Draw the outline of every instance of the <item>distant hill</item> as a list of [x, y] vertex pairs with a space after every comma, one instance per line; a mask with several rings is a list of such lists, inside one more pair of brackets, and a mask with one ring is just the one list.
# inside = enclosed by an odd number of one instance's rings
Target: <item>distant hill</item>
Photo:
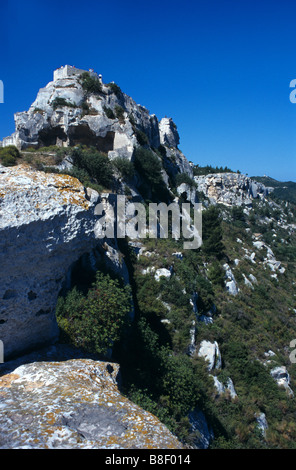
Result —
[[251, 177], [253, 179], [264, 184], [265, 186], [274, 188], [274, 192], [273, 190], [272, 195], [275, 199], [276, 198], [294, 203], [296, 203], [296, 183], [291, 181], [285, 182], [281, 182], [267, 176], [259, 177]]

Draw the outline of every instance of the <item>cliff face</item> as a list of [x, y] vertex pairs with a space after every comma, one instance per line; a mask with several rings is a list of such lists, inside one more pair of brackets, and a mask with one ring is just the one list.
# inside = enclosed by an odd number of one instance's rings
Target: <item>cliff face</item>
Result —
[[93, 266], [104, 256], [108, 255], [108, 261], [124, 278], [128, 277], [124, 264], [119, 262], [118, 254], [111, 243], [102, 251], [100, 241], [95, 238], [94, 228], [98, 218], [94, 214], [96, 204], [100, 199], [98, 193], [90, 189], [86, 190], [78, 180], [66, 175], [47, 174], [30, 170], [22, 166], [12, 168], [0, 168], [1, 196], [0, 241], [1, 286], [0, 297], [0, 329], [1, 339], [4, 343], [6, 356], [52, 341], [57, 338], [58, 333], [55, 320], [55, 308], [58, 295], [64, 283], [69, 279], [71, 266], [84, 254], [91, 253]]

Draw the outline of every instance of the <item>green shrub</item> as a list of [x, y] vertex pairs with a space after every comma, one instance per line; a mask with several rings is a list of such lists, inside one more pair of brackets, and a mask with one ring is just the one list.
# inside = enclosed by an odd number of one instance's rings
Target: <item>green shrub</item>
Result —
[[138, 129], [136, 129], [135, 132], [138, 143], [142, 146], [149, 145], [149, 140], [146, 134], [142, 131]]
[[1, 161], [2, 165], [7, 167], [10, 166], [14, 166], [16, 163], [16, 158], [9, 154], [2, 154], [1, 157]]
[[113, 164], [120, 173], [123, 178], [127, 180], [132, 179], [135, 173], [135, 170], [133, 162], [132, 162], [127, 159], [123, 157], [118, 157], [113, 160], [112, 161]]
[[219, 259], [223, 256], [224, 247], [222, 241], [222, 231], [220, 215], [219, 210], [216, 206], [212, 206], [205, 211], [204, 210], [202, 216], [203, 240], [202, 250], [209, 256], [216, 257]]
[[170, 202], [170, 194], [162, 176], [162, 165], [160, 160], [152, 151], [141, 147], [135, 149], [133, 157], [135, 168], [141, 177], [141, 183], [139, 190], [141, 194], [146, 201], [165, 202]]
[[0, 148], [0, 159], [3, 166], [13, 166], [16, 164], [16, 160], [20, 157], [20, 153], [16, 146], [11, 145], [6, 147]]
[[114, 280], [108, 275], [104, 275], [98, 272], [96, 276], [96, 280], [91, 288], [85, 296], [75, 288], [71, 290], [65, 298], [61, 297], [58, 300], [56, 311], [57, 322], [61, 330], [62, 340], [70, 343], [89, 352], [105, 355], [114, 342], [118, 341], [125, 324], [127, 324], [128, 319], [128, 315], [131, 309], [131, 303], [130, 290], [128, 286], [122, 287], [118, 280]]
[[60, 97], [57, 97], [52, 101], [51, 105], [55, 111], [58, 107], [70, 107], [74, 108], [77, 107], [76, 104], [72, 103], [68, 101], [64, 98]]
[[150, 150], [141, 148], [136, 148], [134, 154], [134, 164], [136, 169], [149, 185], [156, 186], [160, 185], [163, 181], [162, 176], [162, 167], [160, 161], [156, 155], [152, 152]]
[[111, 90], [117, 97], [121, 97], [119, 96], [123, 93], [122, 92], [120, 88], [116, 83], [112, 82], [108, 84], [108, 86]]
[[90, 75], [88, 72], [83, 72], [80, 77], [82, 87], [87, 93], [92, 94], [98, 94], [102, 92], [102, 85], [99, 79]]
[[111, 108], [104, 106], [103, 108], [106, 115], [109, 119], [115, 119], [115, 115]]
[[116, 105], [115, 108], [115, 114], [117, 118], [118, 118], [121, 123], [125, 122], [124, 121], [124, 110], [120, 105]]
[[99, 152], [95, 149], [91, 148], [84, 149], [80, 148], [75, 148], [72, 153], [73, 162], [75, 167], [80, 170], [84, 170], [83, 177], [85, 179], [94, 180], [93, 182], [103, 186], [107, 188], [112, 184], [113, 178], [113, 168], [111, 163], [107, 156]]
[[225, 276], [225, 272], [222, 267], [216, 259], [211, 265], [208, 271], [208, 277], [211, 282], [215, 285], [219, 286], [224, 287]]
[[196, 182], [187, 174], [185, 173], [178, 173], [175, 178], [175, 184], [177, 187], [184, 183], [188, 185], [189, 185], [190, 188], [196, 188], [197, 186]]
[[[219, 166], [214, 167], [210, 165], [203, 166], [203, 167], [196, 164], [193, 168], [193, 172], [194, 176], [205, 175], [217, 173], [235, 173], [235, 172], [226, 166], [224, 167], [217, 167]], [[240, 173], [238, 170], [237, 173]]]

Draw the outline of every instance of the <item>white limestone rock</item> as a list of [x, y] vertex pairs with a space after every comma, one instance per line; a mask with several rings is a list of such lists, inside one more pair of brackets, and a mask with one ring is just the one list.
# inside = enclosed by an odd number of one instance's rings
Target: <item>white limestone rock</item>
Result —
[[225, 271], [225, 280], [226, 278], [225, 284], [226, 288], [230, 294], [235, 296], [239, 293], [239, 289], [235, 278], [233, 273], [230, 267], [226, 262], [223, 266]]
[[264, 438], [266, 436], [266, 432], [268, 428], [268, 425], [265, 413], [262, 412], [258, 414], [255, 414], [255, 418], [257, 422], [257, 426], [261, 433]]
[[221, 356], [218, 344], [217, 342], [211, 343], [210, 341], [204, 340], [203, 340], [200, 345], [199, 351], [198, 354], [199, 357], [203, 357], [208, 363], [208, 370], [210, 371], [214, 369], [220, 369], [222, 364]]
[[177, 187], [177, 192], [179, 197], [182, 195], [185, 199], [193, 204], [198, 201], [197, 200], [196, 189], [195, 187], [191, 187], [190, 185], [186, 183], [183, 183]]
[[194, 440], [194, 447], [198, 449], [207, 449], [213, 440], [214, 436], [213, 430], [209, 426], [207, 422], [206, 418], [204, 414], [201, 410], [196, 409], [189, 413], [189, 419], [191, 427], [191, 431], [196, 433], [198, 437]]
[[165, 268], [160, 268], [156, 270], [155, 273], [154, 278], [155, 276], [155, 280], [159, 282], [161, 277], [168, 279], [171, 277], [171, 271]]
[[242, 275], [244, 279], [244, 282], [246, 286], [252, 289], [254, 288], [252, 283], [251, 282], [246, 276], [247, 275], [243, 274]]
[[253, 180], [246, 175], [234, 173], [216, 173], [203, 176], [195, 176], [194, 179], [196, 182], [198, 187], [198, 191], [203, 193], [212, 203], [220, 203], [229, 206], [252, 206], [252, 199], [259, 197], [263, 198], [267, 196], [268, 192], [267, 188], [263, 184], [254, 182]]
[[127, 449], [134, 448], [143, 449], [147, 448], [160, 449], [183, 449], [182, 445], [157, 418], [130, 401], [119, 392], [118, 385], [120, 371], [117, 363], [95, 361], [90, 359], [76, 359], [52, 362], [48, 359], [42, 362], [30, 362], [13, 369], [8, 373], [0, 378], [1, 412], [0, 419], [1, 449]]
[[[124, 93], [118, 95], [107, 85], [103, 85], [100, 95], [87, 95], [82, 87], [80, 77], [81, 69], [78, 73], [67, 75], [55, 74], [55, 79], [39, 90], [37, 96], [28, 111], [15, 113], [15, 132], [9, 137], [3, 139], [3, 146], [13, 144], [22, 149], [32, 146], [34, 147], [52, 145], [72, 146], [80, 143], [95, 146], [100, 150], [109, 154], [110, 159], [120, 156], [131, 159], [134, 147], [138, 143], [135, 130], [128, 116], [133, 115], [133, 121], [146, 135], [151, 146], [158, 149], [160, 143], [159, 124], [156, 115], [150, 115], [148, 110], [142, 106], [135, 103], [133, 99]], [[116, 116], [116, 106], [121, 106], [124, 110], [123, 119], [110, 119], [104, 110], [109, 107]], [[52, 105], [56, 98], [63, 98], [67, 104], [54, 108]], [[89, 112], [82, 107], [84, 102], [88, 106]]]
[[280, 387], [284, 387], [290, 396], [294, 396], [294, 394], [291, 388], [290, 387], [290, 376], [285, 366], [280, 366], [273, 368], [270, 372], [271, 375]]
[[227, 381], [226, 386], [223, 385], [216, 376], [212, 376], [212, 377], [214, 381], [214, 385], [217, 391], [217, 395], [220, 396], [228, 392], [230, 397], [233, 399], [237, 398], [237, 394], [235, 390], [233, 382], [231, 378], [228, 378]]
[[169, 147], [177, 147], [179, 144], [179, 135], [176, 126], [171, 118], [162, 118], [159, 124], [160, 139], [160, 143], [163, 145], [167, 145]]

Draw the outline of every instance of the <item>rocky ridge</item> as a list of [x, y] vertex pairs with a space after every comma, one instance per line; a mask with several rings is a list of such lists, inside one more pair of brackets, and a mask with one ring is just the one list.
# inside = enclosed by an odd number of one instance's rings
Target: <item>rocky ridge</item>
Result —
[[252, 205], [252, 199], [265, 198], [274, 189], [265, 187], [262, 183], [258, 183], [246, 175], [237, 173], [216, 173], [214, 174], [210, 174], [203, 176], [195, 176], [194, 179], [197, 185], [197, 190], [202, 193], [213, 203], [219, 203], [228, 206], [239, 206], [243, 205], [248, 206]]

